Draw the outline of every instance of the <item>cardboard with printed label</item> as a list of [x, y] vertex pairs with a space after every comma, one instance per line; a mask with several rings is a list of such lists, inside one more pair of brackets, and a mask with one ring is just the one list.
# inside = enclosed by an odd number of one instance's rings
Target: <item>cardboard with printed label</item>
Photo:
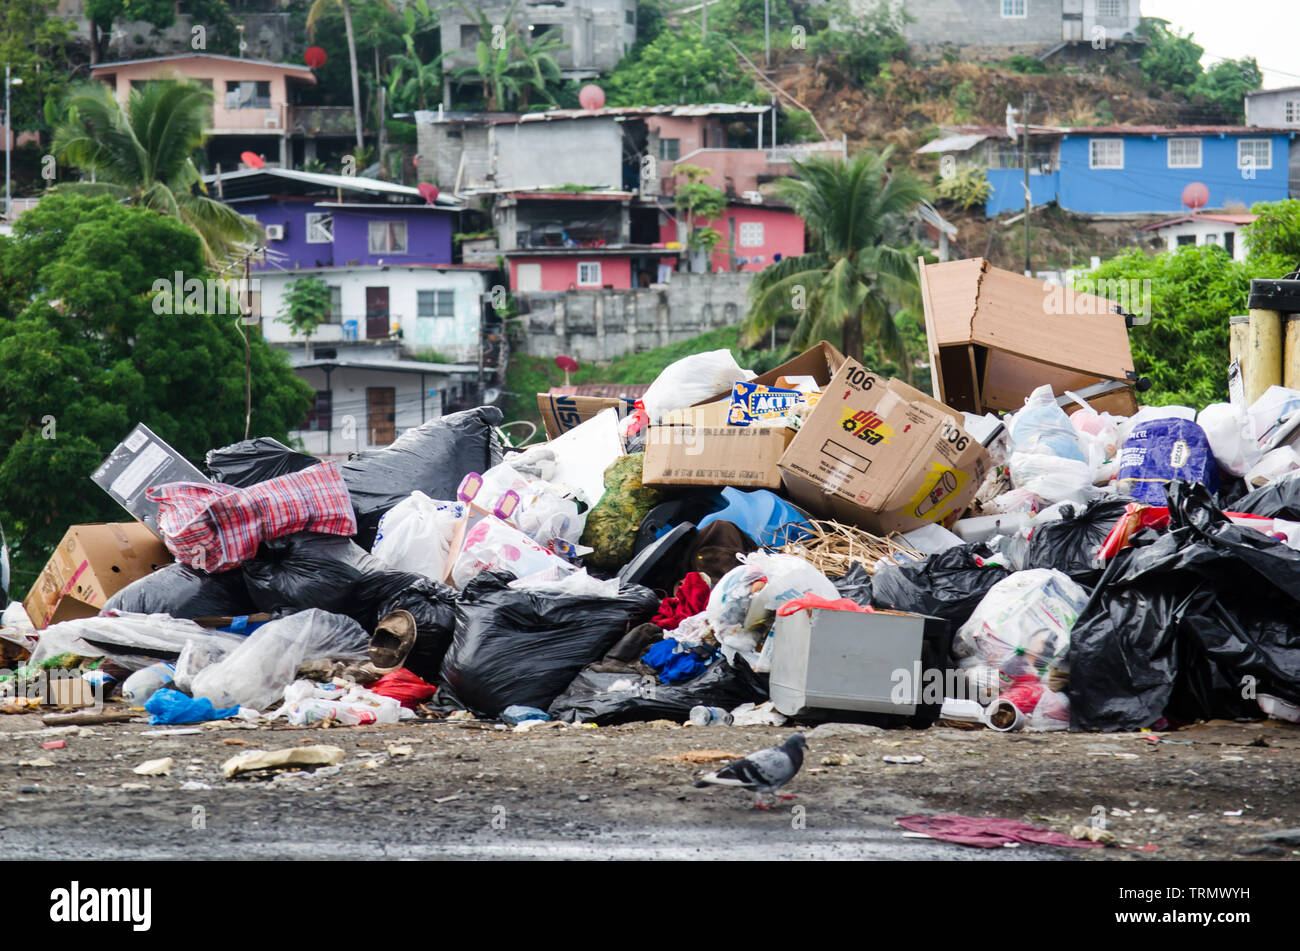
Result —
[[877, 376], [855, 361], [845, 360], [779, 462], [790, 499], [816, 515], [856, 524], [872, 532], [907, 531], [957, 516], [968, 506], [989, 468], [989, 453], [963, 427], [961, 414], [900, 381]]
[[728, 400], [666, 414], [660, 424], [650, 427], [646, 440], [643, 480], [646, 485], [682, 485], [779, 489], [782, 483], [779, 463], [795, 432], [782, 426], [750, 427], [733, 426], [726, 423], [730, 404]]
[[24, 607], [37, 628], [69, 619], [96, 616], [109, 597], [133, 582], [170, 563], [172, 559], [164, 544], [142, 523], [79, 524], [69, 528], [24, 600]]
[[537, 398], [539, 410], [548, 439], [555, 439], [606, 409], [615, 408], [621, 420], [634, 408], [634, 401], [624, 398], [579, 396], [544, 393], [538, 393]]

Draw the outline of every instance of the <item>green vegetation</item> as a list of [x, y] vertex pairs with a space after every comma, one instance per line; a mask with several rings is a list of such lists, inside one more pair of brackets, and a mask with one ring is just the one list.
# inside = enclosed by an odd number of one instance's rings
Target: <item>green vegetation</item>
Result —
[[985, 204], [992, 192], [992, 187], [983, 168], [973, 163], [961, 163], [950, 176], [942, 176], [935, 190], [936, 197], [942, 201], [966, 211]]
[[693, 26], [677, 30], [664, 31], [638, 53], [625, 57], [605, 83], [608, 104], [614, 106], [756, 101], [758, 96], [753, 82], [744, 75], [733, 51], [729, 48], [723, 35], [712, 30], [705, 40]]
[[1256, 203], [1250, 210], [1260, 217], [1244, 230], [1252, 276], [1262, 278], [1281, 278], [1293, 271], [1300, 263], [1300, 200], [1288, 199], [1282, 201]]
[[[173, 315], [155, 313], [156, 282], [208, 277], [201, 240], [184, 223], [144, 207], [127, 207], [108, 196], [87, 197], [58, 189], [16, 221], [12, 238], [0, 237], [0, 517], [15, 555], [15, 592], [30, 584], [68, 524], [128, 519], [116, 502], [89, 482], [90, 474], [136, 423], [143, 422], [193, 461], [210, 449], [245, 437], [245, 346], [237, 312]], [[250, 327], [252, 398], [251, 434], [285, 439], [290, 428], [300, 425], [310, 404], [311, 389], [294, 374], [282, 353], [274, 350]]]
[[1262, 74], [1254, 57], [1221, 61], [1207, 71], [1199, 64], [1205, 48], [1194, 42], [1192, 34], [1184, 35], [1171, 28], [1168, 21], [1152, 18], [1144, 18], [1138, 32], [1148, 40], [1148, 45], [1141, 58], [1140, 69], [1147, 81], [1158, 88], [1175, 92], [1204, 105], [1229, 121], [1242, 121], [1244, 114], [1243, 97], [1245, 93], [1260, 88], [1262, 84]]
[[483, 10], [462, 3], [458, 4], [467, 15], [477, 20], [480, 37], [475, 49], [476, 64], [456, 70], [454, 75], [458, 83], [473, 82], [481, 85], [484, 107], [489, 111], [498, 111], [512, 106], [527, 111], [531, 94], [536, 92], [549, 102], [553, 102], [552, 86], [560, 83], [561, 73], [555, 54], [568, 47], [555, 35], [549, 34], [531, 41], [514, 18], [520, 0], [515, 0], [503, 15], [501, 24], [494, 24]]
[[329, 286], [319, 278], [310, 276], [299, 279], [289, 286], [284, 298], [283, 309], [277, 320], [288, 325], [294, 334], [301, 336], [306, 342], [307, 359], [311, 360], [311, 338], [321, 324], [328, 319], [331, 309], [331, 292]]
[[826, 18], [826, 25], [808, 37], [808, 51], [814, 56], [832, 61], [839, 70], [861, 85], [866, 85], [878, 75], [886, 64], [893, 60], [906, 60], [908, 47], [902, 31], [907, 15], [884, 0], [879, 0], [860, 16], [854, 16], [842, 0], [834, 0], [819, 9], [815, 15]]

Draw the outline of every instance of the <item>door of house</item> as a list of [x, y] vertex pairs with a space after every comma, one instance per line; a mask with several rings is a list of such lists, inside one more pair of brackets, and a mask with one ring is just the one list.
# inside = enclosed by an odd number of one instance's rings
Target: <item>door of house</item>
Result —
[[385, 446], [391, 444], [395, 438], [395, 387], [368, 387], [366, 391], [369, 437], [369, 446]]
[[389, 305], [389, 287], [365, 287], [366, 311], [366, 339], [380, 339], [387, 338], [390, 324]]

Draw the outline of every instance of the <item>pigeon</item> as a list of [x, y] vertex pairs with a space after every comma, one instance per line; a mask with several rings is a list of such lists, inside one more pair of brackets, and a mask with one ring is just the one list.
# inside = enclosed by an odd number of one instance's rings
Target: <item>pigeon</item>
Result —
[[[779, 745], [758, 751], [732, 763], [714, 773], [708, 773], [694, 783], [695, 788], [716, 785], [744, 788], [756, 792], [753, 808], [770, 809], [764, 802], [763, 797], [774, 792], [792, 779], [801, 768], [806, 741], [802, 733], [795, 733]], [[778, 796], [783, 800], [796, 798], [793, 796]]]

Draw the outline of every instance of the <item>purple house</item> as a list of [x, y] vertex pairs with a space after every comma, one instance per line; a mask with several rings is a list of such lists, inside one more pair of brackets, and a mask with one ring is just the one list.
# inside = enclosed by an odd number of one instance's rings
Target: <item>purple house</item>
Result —
[[389, 264], [402, 265], [451, 264], [454, 221], [464, 204], [440, 195], [430, 203], [416, 188], [365, 177], [308, 172], [278, 168], [261, 168], [205, 176], [210, 193], [242, 214], [256, 219], [264, 228], [270, 260], [259, 267], [299, 268], [346, 267]]

